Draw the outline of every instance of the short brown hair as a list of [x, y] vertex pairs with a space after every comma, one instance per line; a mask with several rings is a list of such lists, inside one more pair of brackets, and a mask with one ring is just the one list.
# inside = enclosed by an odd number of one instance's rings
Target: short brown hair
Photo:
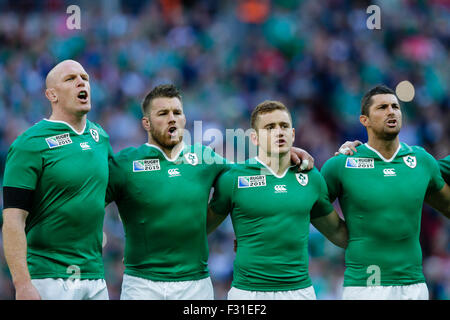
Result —
[[281, 102], [277, 101], [266, 100], [256, 106], [251, 115], [251, 127], [256, 130], [256, 125], [258, 117], [258, 115], [272, 112], [275, 110], [281, 110], [287, 112], [292, 124], [292, 118], [289, 111], [285, 105]]
[[382, 84], [381, 84], [374, 87], [367, 92], [366, 92], [361, 101], [361, 115], [369, 116], [369, 111], [370, 107], [372, 104], [372, 98], [374, 95], [383, 94], [391, 94], [395, 95], [395, 92], [390, 88]]
[[152, 89], [146, 96], [143, 101], [141, 105], [141, 108], [144, 116], [149, 110], [149, 108], [153, 99], [158, 98], [172, 98], [176, 97], [177, 98], [181, 101], [181, 95], [178, 89], [172, 84], [162, 84], [164, 85], [159, 85]]

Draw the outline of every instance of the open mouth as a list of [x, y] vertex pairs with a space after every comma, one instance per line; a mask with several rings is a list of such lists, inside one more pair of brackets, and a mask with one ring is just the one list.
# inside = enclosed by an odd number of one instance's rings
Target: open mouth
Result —
[[282, 139], [280, 139], [276, 141], [276, 143], [278, 146], [282, 146], [286, 144], [286, 140]]
[[171, 137], [172, 137], [176, 136], [177, 131], [177, 127], [173, 126], [171, 126], [170, 128], [169, 126], [168, 133]]
[[386, 123], [389, 127], [393, 127], [397, 126], [397, 122], [398, 123], [396, 119], [390, 119], [386, 121]]
[[83, 90], [79, 92], [77, 96], [78, 100], [79, 100], [84, 103], [86, 103], [88, 100], [88, 94], [86, 90]]

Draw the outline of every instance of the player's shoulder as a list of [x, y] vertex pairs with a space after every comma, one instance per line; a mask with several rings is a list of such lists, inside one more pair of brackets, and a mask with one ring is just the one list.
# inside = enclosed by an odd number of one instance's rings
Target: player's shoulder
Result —
[[320, 185], [323, 181], [324, 178], [323, 177], [319, 170], [315, 167], [307, 171], [305, 171], [297, 172], [297, 167], [293, 167], [292, 169], [291, 167], [291, 172], [293, 172], [297, 177], [298, 178], [302, 178], [299, 176], [304, 175], [308, 177], [309, 184], [310, 183]]
[[262, 174], [260, 169], [257, 164], [255, 164], [248, 160], [244, 161], [246, 162], [229, 163], [228, 165], [228, 169], [223, 172], [221, 176], [222, 179], [231, 180], [240, 176], [245, 176], [260, 175]]
[[113, 159], [117, 162], [132, 160], [136, 160], [139, 156], [141, 147], [128, 147], [121, 150], [115, 154], [113, 155]]
[[[316, 178], [314, 177], [320, 178], [321, 176], [321, 175], [318, 169], [314, 166], [313, 168], [307, 171], [303, 171], [299, 173], [306, 174], [311, 177]], [[293, 167], [294, 170], [297, 174], [297, 167]]]
[[[326, 161], [322, 167], [322, 170], [324, 167], [337, 166], [342, 166], [342, 165], [346, 166], [346, 164], [354, 160], [355, 161], [359, 160], [361, 158], [373, 158], [373, 152], [368, 148], [366, 144], [362, 144], [356, 147], [356, 152], [355, 152], [351, 155], [343, 154], [339, 153], [339, 154], [330, 158]], [[366, 161], [368, 160], [364, 160], [362, 161]]]
[[338, 155], [332, 157], [325, 161], [321, 168], [321, 171], [328, 168], [332, 168], [337, 167], [344, 163], [345, 163], [347, 158], [352, 157], [350, 156], [339, 153]]
[[87, 121], [87, 122], [89, 130], [96, 130], [100, 136], [104, 137], [109, 139], [109, 135], [107, 133], [102, 127], [101, 125], [95, 122], [88, 120]]
[[407, 144], [402, 142], [400, 146], [400, 149], [399, 156], [403, 157], [406, 156], [413, 156], [417, 158], [417, 160], [434, 161], [432, 162], [436, 161], [432, 155], [428, 152], [427, 153], [426, 149], [420, 146], [415, 145], [411, 146]]
[[231, 163], [225, 158], [216, 152], [212, 147], [203, 145], [204, 144], [198, 143], [193, 144], [195, 145], [185, 145], [184, 152], [184, 154], [189, 153], [195, 153], [199, 159], [202, 159], [201, 163], [208, 164], [215, 164], [222, 165], [226, 164], [227, 165]]
[[38, 150], [42, 149], [47, 145], [45, 142], [45, 138], [49, 136], [51, 132], [45, 120], [42, 120], [30, 127], [18, 136], [14, 141], [10, 147], [17, 148], [25, 148], [29, 150]]

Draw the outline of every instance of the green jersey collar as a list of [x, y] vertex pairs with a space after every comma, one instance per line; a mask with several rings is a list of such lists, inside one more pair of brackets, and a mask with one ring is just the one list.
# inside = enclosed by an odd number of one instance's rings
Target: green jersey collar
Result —
[[257, 157], [257, 156], [253, 158], [257, 161], [257, 162], [268, 170], [271, 174], [275, 176], [275, 177], [280, 179], [284, 177], [289, 170], [291, 168], [295, 166], [296, 165], [292, 165], [287, 168], [286, 169], [282, 175], [278, 175], [268, 166], [263, 162]]
[[364, 145], [366, 148], [375, 153], [385, 162], [391, 162], [398, 156], [404, 156], [409, 154], [414, 153], [414, 152], [411, 147], [404, 143], [400, 142], [398, 148], [391, 158], [389, 159], [384, 158], [377, 150], [370, 146], [366, 142]]
[[54, 123], [59, 123], [63, 124], [67, 126], [78, 135], [82, 135], [85, 131], [87, 126], [88, 121], [86, 118], [86, 122], [84, 128], [79, 132], [68, 123], [64, 121], [58, 120], [52, 120], [44, 118], [43, 120]]
[[160, 147], [153, 144], [147, 143], [145, 143], [146, 146], [157, 149], [165, 158], [167, 161], [171, 162], [175, 162], [179, 157], [186, 147], [186, 146], [183, 140], [181, 143], [182, 146], [175, 156], [172, 158], [168, 158], [166, 154], [164, 152]]

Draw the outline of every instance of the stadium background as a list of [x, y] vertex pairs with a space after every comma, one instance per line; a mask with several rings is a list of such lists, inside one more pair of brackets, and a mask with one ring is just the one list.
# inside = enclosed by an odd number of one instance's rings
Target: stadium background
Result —
[[[201, 120], [203, 128], [233, 129], [238, 128], [248, 129], [250, 112], [255, 105], [265, 99], [282, 100], [292, 110], [296, 131], [296, 145], [309, 151], [314, 156], [318, 169], [347, 140], [366, 140], [365, 129], [358, 123], [359, 105], [362, 94], [374, 84], [384, 83], [394, 88], [401, 80], [409, 80], [414, 85], [416, 94], [412, 102], [402, 103], [404, 118], [401, 140], [409, 144], [422, 146], [438, 159], [450, 154], [449, 113], [450, 54], [450, 0], [375, 1], [313, 0], [273, 0], [201, 1], [159, 0], [145, 2], [134, 0], [70, 1], [54, 0], [38, 1], [0, 0], [0, 165], [2, 174], [9, 146], [20, 133], [50, 114], [50, 105], [43, 95], [45, 74], [59, 61], [70, 58], [79, 61], [90, 75], [92, 106], [88, 119], [100, 123], [109, 134], [114, 151], [130, 146], [138, 146], [146, 141], [146, 135], [140, 124], [140, 101], [154, 85], [173, 82], [182, 90], [189, 131], [195, 119]], [[426, 205], [423, 212], [421, 239], [424, 261], [424, 268], [431, 299], [450, 299], [450, 222]], [[343, 278], [343, 252], [325, 239], [311, 226], [310, 243], [310, 273], [318, 299], [339, 299]], [[209, 237], [210, 249], [209, 265], [217, 299], [224, 299], [232, 279], [233, 245], [233, 232], [230, 220], [226, 222]], [[123, 229], [114, 204], [106, 209], [104, 258], [107, 282], [111, 299], [119, 299], [123, 267]], [[14, 291], [1, 246], [0, 261], [0, 299], [13, 299]], [[74, 3], [81, 8], [81, 30], [68, 30], [66, 8]], [[368, 30], [366, 8], [373, 3], [381, 8], [381, 30]]]

